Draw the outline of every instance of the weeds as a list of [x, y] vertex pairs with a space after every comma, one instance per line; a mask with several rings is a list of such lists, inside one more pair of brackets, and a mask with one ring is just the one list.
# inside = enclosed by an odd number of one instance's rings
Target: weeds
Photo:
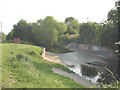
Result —
[[13, 51], [11, 51], [10, 54], [13, 54]]
[[24, 56], [24, 55], [20, 53], [21, 54], [17, 54], [16, 57], [19, 62]]
[[[99, 82], [99, 86], [102, 88], [120, 88], [120, 83], [117, 78], [111, 70], [106, 67], [104, 67], [110, 74], [113, 79], [111, 83], [109, 84], [105, 83], [107, 84], [105, 84], [101, 82]], [[101, 78], [101, 73], [99, 72], [98, 73], [98, 74]], [[96, 88], [94, 85], [93, 88]]]

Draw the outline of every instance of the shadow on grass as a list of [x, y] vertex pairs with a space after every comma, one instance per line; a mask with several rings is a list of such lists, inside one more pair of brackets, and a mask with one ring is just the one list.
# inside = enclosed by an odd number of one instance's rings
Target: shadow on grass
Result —
[[53, 73], [51, 69], [51, 66], [47, 63], [42, 63], [32, 62], [33, 66], [34, 64], [35, 69], [41, 72], [43, 72], [47, 74], [52, 74]]

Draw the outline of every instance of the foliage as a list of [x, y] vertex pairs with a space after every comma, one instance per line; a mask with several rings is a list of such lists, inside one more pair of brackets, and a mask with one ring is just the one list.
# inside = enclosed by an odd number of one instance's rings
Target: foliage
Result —
[[[62, 44], [67, 43], [75, 42], [85, 44], [83, 43], [88, 44], [101, 46], [112, 49], [116, 49], [117, 48], [114, 44], [118, 39], [118, 28], [117, 30], [118, 23], [118, 19], [116, 16], [120, 15], [119, 14], [118, 10], [114, 9], [112, 9], [108, 12], [108, 16], [107, 21], [106, 21], [102, 23], [91, 22], [83, 23], [79, 23], [78, 20], [73, 17], [67, 17], [64, 22], [59, 22], [56, 20], [51, 16], [47, 16], [43, 19], [36, 20], [38, 21], [34, 23], [28, 23], [24, 20], [20, 20], [17, 24], [13, 26], [13, 30], [8, 34], [6, 40], [11, 40], [15, 37], [21, 37], [19, 38], [23, 41], [30, 42], [36, 45], [47, 47], [49, 47], [57, 45], [62, 46]], [[75, 35], [74, 34], [78, 35], [78, 37], [70, 39], [71, 35]]]
[[58, 38], [57, 40], [58, 37], [57, 36], [58, 34], [55, 28], [40, 28], [34, 32], [34, 34], [36, 39], [36, 43], [37, 45], [46, 46], [51, 46], [55, 44], [56, 42], [57, 44]]
[[57, 22], [56, 27], [57, 32], [58, 30], [58, 34], [59, 36], [64, 34], [67, 30], [67, 27], [65, 23], [63, 22]]
[[7, 35], [2, 32], [0, 32], [0, 38], [2, 38], [2, 41], [6, 40]]
[[34, 34], [37, 40], [37, 43], [40, 45], [45, 46], [49, 47], [47, 46], [52, 46], [56, 44], [57, 44], [60, 39], [61, 35], [67, 31], [67, 27], [65, 23], [63, 22], [57, 22], [52, 16], [48, 16], [43, 20], [41, 19], [37, 21], [38, 27]]
[[[117, 25], [116, 25], [112, 23], [108, 23], [104, 25], [103, 25], [100, 30], [101, 31], [99, 35], [99, 41], [101, 44], [99, 45], [104, 46], [110, 48], [116, 49], [114, 48], [116, 48], [114, 44], [117, 40], [118, 42], [118, 32]], [[106, 42], [107, 42], [107, 43], [106, 44]]]
[[58, 53], [59, 54], [60, 53], [64, 53], [73, 52], [69, 50], [68, 49], [56, 46], [52, 47], [49, 47], [45, 50], [49, 52]]
[[20, 44], [25, 44], [34, 45], [34, 43], [27, 41], [22, 41], [21, 39]]
[[3, 43], [13, 43], [13, 41], [11, 40], [4, 40]]
[[32, 31], [32, 25], [28, 23], [24, 20], [21, 20], [17, 23], [18, 24], [13, 26], [13, 30], [8, 34], [7, 39], [8, 40], [15, 38], [19, 38], [24, 41], [26, 41], [33, 42], [34, 40], [33, 34]]
[[65, 33], [73, 34], [77, 34], [79, 30], [79, 24], [77, 20], [73, 17], [67, 17], [65, 20], [65, 22], [67, 26], [67, 32]]
[[[114, 73], [109, 69], [107, 67], [103, 67], [111, 74], [109, 74], [112, 78], [112, 82], [108, 84], [106, 83], [99, 82], [100, 87], [103, 88], [109, 88], [107, 89], [111, 88], [118, 89], [120, 88], [120, 78], [118, 74], [119, 73]], [[119, 41], [114, 44], [120, 45], [120, 41]], [[119, 50], [114, 51], [117, 52], [118, 57], [120, 54], [119, 55]], [[101, 78], [102, 74], [99, 72], [98, 73], [98, 74]], [[95, 88], [96, 88], [96, 86], [92, 87]], [[117, 75], [116, 76], [116, 74], [117, 74]]]
[[69, 41], [68, 39], [69, 35], [68, 33], [65, 34], [60, 36], [59, 39], [60, 43], [63, 42], [61, 43], [65, 43]]
[[106, 20], [113, 23], [117, 23], [118, 21], [118, 10], [114, 9], [111, 9], [108, 14], [108, 19]]
[[[106, 82], [105, 84], [101, 82], [99, 82], [99, 84], [101, 87], [102, 88], [120, 88], [120, 83], [118, 79], [117, 81], [117, 79], [113, 73], [112, 71], [107, 68], [106, 68], [112, 77], [113, 78], [112, 82], [108, 84]], [[102, 74], [100, 73], [97, 74], [101, 77], [100, 75]]]
[[118, 24], [117, 25], [118, 21], [118, 20], [116, 16], [118, 15], [117, 10], [115, 9], [111, 9], [108, 13], [108, 20], [107, 18], [108, 21], [103, 22], [105, 23], [97, 23], [93, 22], [83, 23], [80, 24], [79, 34], [80, 34], [78, 41], [80, 43], [90, 44], [94, 45], [103, 46], [111, 49], [115, 49], [117, 48], [114, 44], [117, 40], [118, 42], [118, 26], [117, 28]]
[[82, 23], [80, 26], [79, 35], [80, 33], [79, 40], [80, 43], [92, 44], [96, 44], [97, 34], [97, 29], [99, 28], [99, 24], [90, 22], [88, 23]]

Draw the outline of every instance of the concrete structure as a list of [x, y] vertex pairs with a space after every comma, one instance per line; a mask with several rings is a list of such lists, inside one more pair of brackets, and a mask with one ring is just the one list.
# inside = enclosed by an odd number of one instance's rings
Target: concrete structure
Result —
[[64, 48], [70, 49], [70, 48], [74, 49], [79, 50], [91, 51], [95, 52], [95, 51], [99, 52], [97, 51], [108, 51], [108, 49], [107, 48], [95, 45], [81, 44], [76, 43], [72, 43], [68, 45]]

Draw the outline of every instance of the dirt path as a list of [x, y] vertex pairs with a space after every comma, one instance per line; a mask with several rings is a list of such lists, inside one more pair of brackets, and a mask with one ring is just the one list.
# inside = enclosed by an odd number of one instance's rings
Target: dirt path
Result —
[[61, 76], [69, 77], [69, 78], [74, 80], [76, 82], [82, 85], [86, 86], [90, 88], [93, 86], [99, 87], [99, 86], [93, 83], [78, 75], [77, 74], [69, 73], [61, 69], [60, 69], [53, 67], [52, 66], [52, 71], [56, 74], [63, 75]]

